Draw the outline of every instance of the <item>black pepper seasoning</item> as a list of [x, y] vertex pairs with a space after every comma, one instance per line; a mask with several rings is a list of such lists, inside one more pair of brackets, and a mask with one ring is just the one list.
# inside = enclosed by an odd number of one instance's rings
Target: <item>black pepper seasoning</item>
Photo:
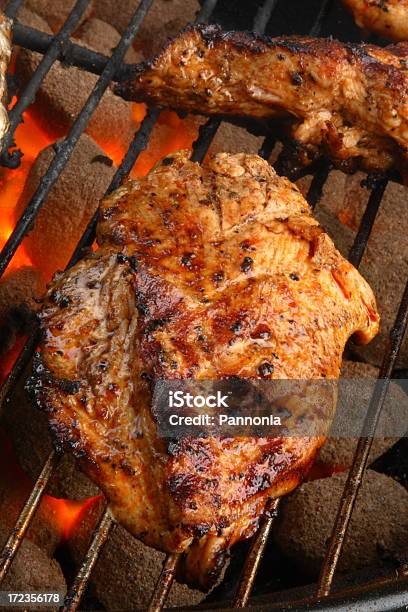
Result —
[[263, 362], [258, 368], [258, 372], [261, 377], [264, 378], [268, 378], [274, 371], [274, 366], [269, 362]]
[[252, 269], [253, 265], [253, 260], [251, 257], [247, 256], [243, 259], [243, 260], [241, 264], [241, 271], [245, 273], [249, 272]]
[[292, 84], [298, 86], [302, 85], [303, 81], [302, 75], [297, 72], [293, 72], [292, 74], [291, 72], [291, 80]]

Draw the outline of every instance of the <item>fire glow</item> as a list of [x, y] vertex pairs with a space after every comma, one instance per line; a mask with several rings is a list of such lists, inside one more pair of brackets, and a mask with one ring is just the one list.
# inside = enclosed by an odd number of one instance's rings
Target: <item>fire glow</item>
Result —
[[52, 512], [54, 517], [54, 526], [60, 535], [60, 541], [63, 542], [71, 538], [77, 527], [82, 521], [94, 504], [100, 500], [103, 496], [97, 496], [78, 501], [44, 495], [44, 501], [48, 506]]
[[[1, 193], [0, 216], [0, 250], [11, 234], [17, 220], [16, 215], [17, 204], [22, 192], [29, 172], [39, 153], [46, 147], [53, 143], [52, 138], [42, 130], [31, 113], [27, 112], [23, 114], [24, 122], [17, 128], [15, 136], [16, 145], [23, 153], [21, 164], [18, 169], [12, 170], [5, 168], [0, 168], [0, 187]], [[162, 127], [163, 136], [155, 147], [149, 145], [146, 150], [142, 151], [137, 160], [130, 176], [136, 178], [145, 175], [164, 156], [181, 149], [189, 149], [197, 135], [195, 131], [189, 127], [173, 111], [162, 111], [157, 124]], [[114, 142], [97, 142], [115, 165], [119, 165], [125, 153], [124, 146], [118, 135], [118, 140]], [[17, 251], [10, 264], [7, 271], [15, 270], [24, 265], [33, 265], [22, 243]], [[135, 133], [138, 129], [146, 113], [146, 108], [144, 104], [134, 104], [132, 108], [135, 127]], [[14, 98], [11, 107], [16, 102]]]
[[[25, 112], [23, 116], [24, 122], [20, 125], [16, 131], [16, 139], [17, 147], [21, 149], [24, 153], [20, 167], [14, 170], [10, 170], [3, 167], [0, 168], [0, 187], [1, 193], [0, 216], [0, 248], [2, 248], [11, 234], [16, 223], [15, 212], [17, 204], [23, 190], [27, 176], [36, 158], [40, 151], [51, 143], [46, 134], [39, 128], [29, 112]], [[17, 251], [8, 268], [8, 271], [14, 270], [25, 265], [31, 265], [31, 261], [22, 244]], [[12, 105], [16, 102], [14, 98]]]
[[[61, 545], [70, 538], [92, 507], [102, 499], [101, 495], [79, 500], [72, 500], [54, 497], [45, 493], [42, 498], [41, 502], [47, 510], [47, 514], [49, 518], [57, 539]], [[0, 427], [0, 465], [7, 466], [7, 470], [3, 469], [0, 473], [0, 492], [4, 488], [7, 490], [13, 490], [13, 494], [16, 499], [26, 499], [34, 486], [30, 479], [22, 469], [19, 464], [11, 443], [6, 434], [5, 430]]]

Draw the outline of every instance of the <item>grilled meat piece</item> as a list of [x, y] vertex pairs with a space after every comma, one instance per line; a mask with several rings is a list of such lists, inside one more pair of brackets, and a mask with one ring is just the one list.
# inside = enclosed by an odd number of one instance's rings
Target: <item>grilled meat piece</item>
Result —
[[8, 128], [8, 116], [6, 107], [7, 97], [7, 90], [6, 73], [11, 55], [11, 31], [12, 23], [0, 10], [0, 143], [1, 145], [1, 140]]
[[336, 165], [346, 171], [352, 171], [360, 167], [372, 171], [383, 171], [396, 167], [406, 179], [408, 174], [408, 48], [404, 45], [383, 49], [370, 45], [349, 45], [333, 40], [292, 37], [269, 39], [242, 32], [223, 32], [217, 25], [199, 26], [186, 29], [153, 60], [135, 68], [134, 77], [126, 84], [117, 86], [116, 90], [128, 99], [151, 102], [197, 113], [250, 117], [260, 120], [273, 120], [286, 138], [295, 143], [296, 162], [305, 165], [322, 153], [329, 155]]
[[343, 0], [344, 5], [351, 11], [358, 26], [373, 32], [388, 40], [399, 41], [408, 41], [408, 0]]
[[[97, 237], [100, 248], [66, 272], [56, 276], [50, 286], [40, 317], [44, 337], [41, 356], [32, 385], [37, 403], [48, 411], [51, 427], [58, 444], [72, 448], [85, 472], [94, 479], [105, 493], [115, 517], [137, 537], [162, 551], [185, 552], [181, 570], [184, 581], [205, 590], [214, 582], [229, 545], [254, 533], [268, 499], [291, 491], [302, 478], [323, 441], [323, 437], [253, 438], [184, 438], [171, 442], [159, 437], [151, 403], [153, 382], [164, 379], [220, 379], [226, 377], [292, 379], [338, 378], [344, 344], [353, 333], [360, 342], [367, 342], [377, 333], [379, 319], [372, 290], [356, 270], [339, 253], [315, 219], [297, 187], [275, 173], [268, 163], [255, 155], [219, 153], [201, 167], [182, 152], [165, 159], [146, 177], [126, 184], [102, 202]], [[328, 417], [332, 415], [334, 400], [321, 404]]]

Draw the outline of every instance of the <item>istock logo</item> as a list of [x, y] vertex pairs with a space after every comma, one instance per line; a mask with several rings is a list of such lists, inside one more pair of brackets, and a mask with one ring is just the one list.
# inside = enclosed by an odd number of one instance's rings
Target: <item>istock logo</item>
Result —
[[203, 408], [204, 406], [212, 408], [222, 408], [220, 407], [228, 408], [227, 400], [229, 396], [225, 395], [222, 395], [220, 391], [217, 391], [216, 395], [210, 395], [206, 396], [202, 395], [194, 395], [190, 393], [185, 393], [182, 391], [169, 391], [169, 407], [173, 408], [190, 407]]

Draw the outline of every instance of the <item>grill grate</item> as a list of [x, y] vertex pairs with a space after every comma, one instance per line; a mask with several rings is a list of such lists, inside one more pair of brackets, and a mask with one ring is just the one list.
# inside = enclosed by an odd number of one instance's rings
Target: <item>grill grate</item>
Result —
[[70, 36], [79, 24], [81, 18], [89, 4], [89, 0], [78, 0], [58, 34], [53, 39], [49, 47], [41, 61], [32, 78], [14, 106], [9, 113], [10, 128], [3, 140], [2, 163], [10, 168], [14, 168], [19, 165], [21, 155], [20, 151], [15, 151], [10, 154], [8, 150], [14, 140], [15, 131], [20, 123], [23, 121], [22, 117], [23, 113], [29, 106], [33, 102], [42, 82], [54, 63], [60, 56], [61, 52]]
[[[30, 228], [52, 187], [58, 179], [66, 165], [80, 137], [86, 128], [92, 115], [112, 80], [117, 65], [121, 63], [126, 52], [130, 46], [153, 0], [143, 0], [135, 13], [113, 54], [109, 60], [85, 104], [72, 126], [67, 136], [58, 146], [57, 154], [53, 159], [39, 186], [31, 199], [0, 254], [0, 276], [4, 271], [22, 240]], [[42, 62], [20, 98], [24, 99], [30, 96], [30, 90], [38, 88], [46, 71], [40, 71]], [[90, 0], [79, 0], [68, 19], [75, 22], [68, 30], [72, 29], [79, 18], [76, 13], [82, 14]], [[37, 78], [39, 83], [32, 84]], [[21, 116], [16, 121], [21, 122]], [[21, 105], [24, 111], [24, 102]], [[64, 25], [61, 32], [66, 29]], [[59, 58], [57, 53], [55, 60]], [[49, 51], [53, 48], [52, 44]], [[43, 61], [47, 58], [46, 54]]]
[[[13, 36], [15, 44], [43, 53], [44, 57], [36, 72], [10, 113], [11, 127], [4, 141], [0, 162], [9, 167], [16, 167], [21, 159], [18, 151], [8, 152], [13, 143], [14, 133], [22, 118], [22, 114], [34, 98], [44, 77], [57, 59], [100, 75], [99, 79], [68, 134], [59, 146], [55, 156], [35, 193], [0, 254], [0, 277], [4, 272], [68, 161], [74, 148], [111, 81], [126, 78], [128, 67], [122, 60], [154, 0], [142, 0], [119, 44], [110, 58], [86, 49], [71, 42], [69, 38], [90, 0], [78, 0], [63, 27], [55, 37], [15, 23]], [[390, 336], [390, 345], [385, 355], [350, 472], [348, 477], [317, 587], [316, 596], [298, 603], [297, 610], [303, 605], [320, 607], [318, 600], [329, 596], [333, 579], [355, 501], [366, 465], [373, 433], [388, 389], [392, 373], [408, 322], [408, 282]], [[53, 451], [43, 468], [0, 556], [0, 583], [4, 578], [23, 539], [59, 458]], [[233, 607], [243, 607], [247, 604], [278, 505], [280, 500], [274, 500], [270, 504], [250, 547], [244, 566]], [[107, 508], [96, 530], [81, 567], [66, 597], [63, 610], [70, 611], [77, 609], [91, 573], [114, 522]], [[372, 186], [366, 209], [349, 255], [350, 262], [359, 266], [387, 185], [386, 179], [380, 179]], [[113, 178], [107, 193], [117, 188], [128, 175], [141, 152], [146, 147], [152, 130], [159, 116], [159, 109], [154, 108], [149, 110]], [[371, 589], [376, 589], [380, 598], [395, 596], [397, 583], [401, 604], [408, 601], [408, 588], [404, 579], [408, 578], [408, 566], [403, 566], [396, 576], [375, 581], [360, 589], [360, 598]], [[0, 406], [6, 401], [30, 359], [38, 341], [37, 333], [33, 332], [17, 359], [12, 370], [0, 391]], [[168, 555], [150, 604], [150, 610], [160, 610], [164, 606], [175, 574], [178, 555]], [[193, 147], [192, 160], [202, 162], [220, 124], [220, 119], [211, 118], [200, 128], [199, 137]], [[331, 168], [330, 163], [324, 160], [315, 165], [307, 199], [313, 208], [318, 203]], [[252, 28], [263, 33], [277, 5], [277, 0], [267, 0], [259, 6]], [[77, 262], [85, 249], [91, 245], [95, 236], [96, 214], [86, 229], [71, 258], [68, 267]], [[331, 0], [323, 0], [318, 10], [309, 35], [316, 36], [321, 31], [331, 5]], [[217, 0], [205, 0], [196, 22], [208, 21], [217, 4]], [[275, 144], [275, 139], [267, 135], [259, 152], [264, 158], [268, 158]], [[14, 18], [23, 0], [11, 0], [6, 9], [7, 15]], [[357, 591], [348, 589], [342, 596], [347, 598]], [[323, 605], [329, 607], [330, 596]], [[282, 611], [286, 605], [276, 604]]]

